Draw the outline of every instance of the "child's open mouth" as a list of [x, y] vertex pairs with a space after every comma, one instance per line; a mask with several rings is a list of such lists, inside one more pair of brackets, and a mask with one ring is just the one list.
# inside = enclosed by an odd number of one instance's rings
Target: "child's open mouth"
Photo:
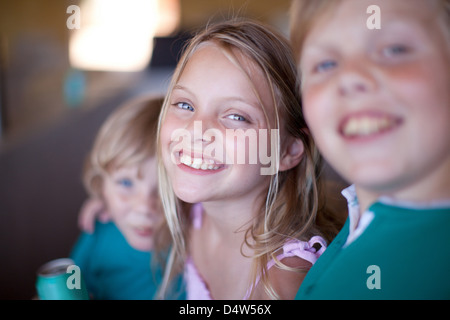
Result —
[[341, 134], [346, 138], [352, 138], [367, 137], [383, 133], [391, 130], [395, 128], [401, 124], [401, 119], [393, 116], [387, 115], [366, 115], [359, 115], [347, 117], [342, 123], [339, 130]]
[[153, 228], [149, 227], [134, 227], [135, 232], [139, 235], [143, 237], [147, 237], [152, 235], [153, 231]]
[[206, 171], [211, 170], [218, 170], [224, 167], [224, 165], [216, 162], [212, 159], [205, 159], [202, 157], [192, 157], [189, 155], [187, 155], [180, 153], [180, 163], [184, 164], [185, 165], [194, 169], [202, 170]]

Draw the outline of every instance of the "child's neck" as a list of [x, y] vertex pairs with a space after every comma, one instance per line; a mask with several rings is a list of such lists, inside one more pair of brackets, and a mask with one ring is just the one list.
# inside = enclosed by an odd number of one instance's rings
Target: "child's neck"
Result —
[[[242, 246], [248, 225], [247, 222], [251, 220], [254, 209], [250, 201], [245, 201], [241, 203], [234, 201], [226, 201], [222, 202], [202, 202], [203, 210], [201, 228], [199, 229], [192, 228], [190, 236], [189, 247], [189, 253], [203, 278], [206, 282], [213, 297], [217, 299], [241, 299], [244, 297], [249, 284], [248, 280], [250, 276], [252, 261], [249, 257], [252, 255], [252, 251], [246, 246]], [[212, 255], [215, 259], [210, 259]]]
[[384, 190], [376, 191], [356, 186], [356, 190], [361, 214], [367, 210], [379, 197], [388, 197], [395, 201], [404, 202], [415, 203], [419, 205], [429, 205], [431, 204], [450, 200], [450, 161], [447, 161], [441, 166], [435, 168], [434, 170], [424, 177], [420, 177], [414, 182], [405, 184], [405, 186], [385, 191]]
[[203, 203], [203, 210], [204, 208], [203, 219], [204, 223], [208, 225], [208, 228], [211, 228], [212, 233], [222, 241], [235, 241], [242, 243], [244, 238], [245, 232], [252, 222], [252, 220], [257, 209], [258, 209], [255, 204], [246, 200], [241, 201], [227, 201], [207, 202]]

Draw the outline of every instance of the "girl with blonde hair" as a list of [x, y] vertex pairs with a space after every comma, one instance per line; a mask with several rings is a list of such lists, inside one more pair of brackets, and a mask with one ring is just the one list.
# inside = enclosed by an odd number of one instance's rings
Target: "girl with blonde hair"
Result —
[[327, 240], [331, 240], [337, 231], [320, 201], [320, 158], [302, 115], [296, 75], [296, 67], [289, 44], [283, 36], [265, 25], [247, 20], [233, 20], [208, 26], [188, 43], [173, 75], [160, 117], [158, 133], [158, 147], [160, 190], [166, 218], [174, 243], [160, 295], [164, 297], [166, 287], [172, 275], [184, 269], [188, 299], [293, 299], [307, 271], [325, 249]]

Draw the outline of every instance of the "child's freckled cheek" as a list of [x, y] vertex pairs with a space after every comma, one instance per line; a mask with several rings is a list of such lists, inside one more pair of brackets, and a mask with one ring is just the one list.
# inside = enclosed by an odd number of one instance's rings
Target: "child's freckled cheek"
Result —
[[117, 198], [118, 205], [126, 205], [130, 202], [130, 198], [132, 198], [128, 195], [123, 194], [119, 194], [118, 193]]
[[304, 108], [305, 116], [307, 121], [314, 121], [319, 119], [313, 119], [309, 120], [308, 118], [312, 118], [317, 115], [323, 113], [327, 113], [328, 111], [332, 111], [335, 106], [332, 102], [334, 101], [332, 94], [323, 86], [319, 85], [308, 87], [303, 93], [304, 104]]
[[130, 197], [131, 196], [118, 193], [111, 198], [110, 196], [109, 201], [109, 210], [113, 211], [113, 213], [118, 214], [125, 214], [130, 208]]
[[429, 83], [436, 83], [433, 77], [435, 77], [429, 68], [421, 65], [417, 66], [410, 65], [397, 68], [390, 69], [388, 73], [384, 76], [390, 80], [386, 84], [393, 94], [404, 99], [413, 99], [415, 105], [422, 100], [425, 104], [428, 99], [432, 100], [434, 99], [432, 91], [439, 90], [437, 85], [430, 88]]

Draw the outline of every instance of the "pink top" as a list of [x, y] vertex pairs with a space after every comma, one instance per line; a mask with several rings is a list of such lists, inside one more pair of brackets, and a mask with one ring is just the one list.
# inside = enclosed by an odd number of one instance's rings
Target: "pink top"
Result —
[[[312, 264], [314, 264], [326, 248], [326, 242], [321, 236], [313, 236], [308, 242], [297, 240], [288, 241], [283, 247], [283, 252], [276, 258], [281, 261], [283, 258], [296, 256], [308, 261]], [[205, 282], [199, 273], [193, 262], [192, 258], [188, 256], [185, 266], [185, 274], [187, 297], [188, 300], [213, 300]], [[194, 205], [191, 212], [191, 216], [194, 229], [200, 229], [202, 224], [202, 206], [200, 203]], [[268, 262], [267, 269], [268, 270], [275, 265], [275, 260], [273, 259]], [[248, 299], [250, 294], [250, 288], [249, 288], [244, 298], [244, 300]], [[322, 247], [317, 251], [313, 246], [318, 243]], [[260, 281], [258, 278], [256, 284]]]

